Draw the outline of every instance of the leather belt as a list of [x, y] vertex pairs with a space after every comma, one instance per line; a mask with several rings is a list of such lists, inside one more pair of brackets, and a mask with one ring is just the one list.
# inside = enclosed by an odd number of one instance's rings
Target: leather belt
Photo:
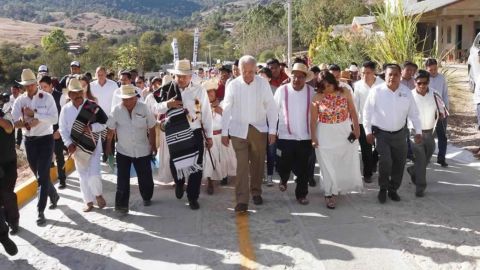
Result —
[[376, 126], [372, 126], [372, 130], [374, 133], [378, 132], [382, 132], [390, 134], [396, 134], [401, 132], [405, 129], [403, 127], [400, 129], [396, 131], [389, 131], [383, 130]]
[[222, 130], [214, 130], [213, 133], [213, 135], [220, 135], [222, 132]]

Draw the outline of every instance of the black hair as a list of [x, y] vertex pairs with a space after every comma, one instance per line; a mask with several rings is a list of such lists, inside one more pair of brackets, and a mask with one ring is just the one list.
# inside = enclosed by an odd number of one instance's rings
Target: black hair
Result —
[[403, 65], [403, 68], [409, 67], [407, 66], [414, 67], [416, 69], [418, 69], [418, 65], [410, 61], [405, 61]]
[[312, 73], [317, 73], [321, 72], [320, 68], [318, 66], [314, 66], [310, 68], [310, 71], [314, 72]]
[[141, 75], [142, 76], [137, 76], [137, 79], [139, 79], [143, 81], [144, 83], [146, 81], [145, 76]]
[[306, 63], [305, 59], [298, 57], [296, 57], [295, 59], [294, 57], [293, 64], [300, 63], [306, 65], [307, 65], [307, 61]]
[[280, 65], [280, 63], [278, 59], [272, 58], [274, 59], [271, 59], [267, 60], [266, 64], [267, 66], [275, 64]]
[[376, 66], [377, 66], [375, 62], [371, 61], [365, 61], [362, 65], [362, 67], [372, 69], [372, 70], [376, 70]]
[[197, 71], [203, 71], [205, 70], [201, 67], [197, 69], [199, 70]]
[[425, 63], [425, 67], [428, 67], [434, 65], [438, 65], [438, 64], [437, 60], [433, 58], [430, 58], [426, 60]]
[[430, 74], [425, 70], [418, 70], [418, 71], [414, 78], [415, 81], [419, 79], [425, 78], [427, 79], [427, 83], [430, 79]]
[[273, 75], [272, 76], [272, 72], [268, 67], [264, 67], [260, 69], [258, 73], [260, 74], [261, 73], [267, 74], [265, 75], [270, 79], [271, 79]]
[[131, 80], [132, 78], [132, 74], [128, 71], [123, 71], [119, 74], [127, 76], [127, 78]]
[[328, 68], [328, 70], [333, 71], [341, 71], [341, 68], [336, 64], [331, 64]]
[[388, 69], [397, 69], [400, 73], [402, 69], [401, 69], [400, 65], [399, 65], [395, 63], [388, 63], [384, 65], [384, 70], [386, 71]]
[[335, 91], [341, 91], [342, 88], [339, 87], [339, 83], [336, 79], [334, 75], [328, 71], [324, 70], [320, 72], [318, 81], [317, 82], [316, 89], [318, 89], [318, 92], [323, 93], [323, 92], [325, 89], [325, 83], [328, 83], [334, 85]]
[[240, 60], [236, 59], [233, 64], [233, 65], [238, 67], [239, 65], [239, 61]]
[[43, 83], [41, 82], [48, 84], [48, 85], [52, 85], [53, 83], [52, 78], [50, 76], [46, 75], [44, 77], [43, 75], [39, 81], [39, 83]]
[[358, 67], [358, 64], [355, 62], [351, 62], [350, 65], [353, 65]]

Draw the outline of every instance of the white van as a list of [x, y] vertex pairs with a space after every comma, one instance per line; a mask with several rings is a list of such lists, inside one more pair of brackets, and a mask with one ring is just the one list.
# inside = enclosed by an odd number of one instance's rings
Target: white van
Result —
[[474, 90], [476, 85], [480, 84], [480, 54], [479, 56], [480, 50], [480, 33], [478, 33], [470, 49], [469, 56], [467, 63], [468, 63], [469, 84], [473, 93]]

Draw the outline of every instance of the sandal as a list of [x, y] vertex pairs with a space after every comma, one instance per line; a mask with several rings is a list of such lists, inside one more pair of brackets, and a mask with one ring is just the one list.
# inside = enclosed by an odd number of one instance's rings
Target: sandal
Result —
[[287, 189], [287, 185], [282, 183], [279, 184], [279, 189], [281, 192], [285, 192]]
[[335, 203], [335, 199], [331, 196], [325, 196], [326, 206], [329, 209], [335, 209], [336, 204]]
[[306, 198], [299, 198], [298, 197], [297, 202], [302, 205], [307, 205], [309, 204], [309, 200]]
[[94, 206], [93, 207], [93, 202], [91, 202], [87, 203], [87, 205], [83, 208], [83, 212], [89, 212], [93, 210]]
[[100, 209], [102, 209], [106, 206], [106, 202], [102, 195], [98, 196], [96, 196], [97, 204]]

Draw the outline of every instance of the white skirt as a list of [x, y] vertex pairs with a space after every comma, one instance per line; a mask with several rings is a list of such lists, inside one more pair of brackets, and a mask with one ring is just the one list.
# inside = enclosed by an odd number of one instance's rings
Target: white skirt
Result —
[[348, 120], [341, 123], [333, 124], [318, 123], [317, 128], [318, 148], [316, 148], [316, 155], [320, 168], [322, 176], [320, 181], [325, 192], [325, 196], [336, 195], [340, 193], [346, 193], [356, 191], [360, 192], [363, 187], [360, 168], [360, 161], [358, 153], [358, 140], [351, 144], [347, 139], [351, 131], [351, 122]]
[[167, 184], [174, 182], [173, 176], [172, 176], [170, 168], [170, 157], [168, 147], [166, 141], [165, 132], [161, 131], [158, 129], [159, 132], [157, 134], [159, 144], [157, 145], [159, 146], [158, 151], [158, 155], [157, 153], [159, 164], [158, 175], [158, 179], [160, 183]]
[[215, 165], [215, 171], [213, 168], [208, 151], [205, 148], [204, 154], [204, 158], [203, 162], [204, 166], [203, 174], [203, 178], [208, 178], [208, 177], [212, 180], [221, 180], [228, 176], [236, 176], [236, 170], [237, 164], [235, 152], [231, 143], [227, 148], [221, 142], [221, 135], [214, 135], [213, 138], [213, 145], [210, 151], [212, 155], [213, 162]]

